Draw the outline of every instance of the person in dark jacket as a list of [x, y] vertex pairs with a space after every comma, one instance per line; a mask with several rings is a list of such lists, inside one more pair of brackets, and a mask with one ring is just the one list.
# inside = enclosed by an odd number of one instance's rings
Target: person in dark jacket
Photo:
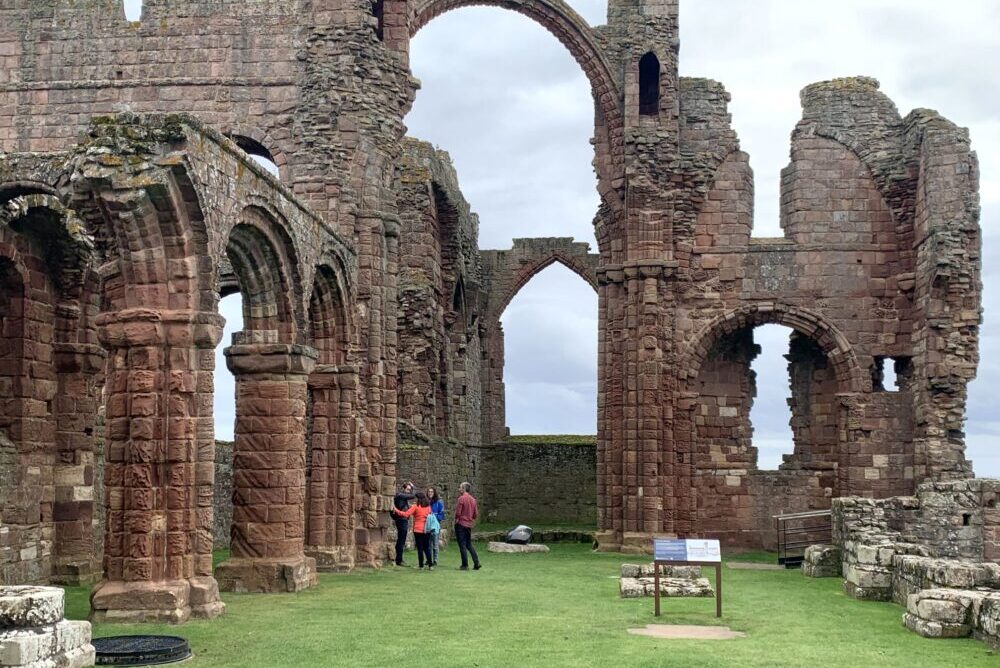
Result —
[[[395, 548], [395, 562], [396, 566], [406, 566], [403, 560], [403, 556], [407, 536], [409, 529], [409, 516], [402, 516], [393, 512], [393, 517], [397, 533]], [[393, 503], [395, 509], [399, 511], [406, 511], [410, 501], [416, 498], [413, 492], [414, 486], [412, 482], [406, 482], [394, 496]]]

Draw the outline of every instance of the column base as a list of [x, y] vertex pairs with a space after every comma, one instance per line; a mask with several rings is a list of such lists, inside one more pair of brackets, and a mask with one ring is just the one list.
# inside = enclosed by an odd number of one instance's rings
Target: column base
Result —
[[264, 559], [260, 558], [232, 558], [216, 567], [215, 576], [222, 591], [245, 593], [271, 593], [296, 592], [318, 585], [316, 559], [302, 555], [297, 557]]
[[352, 571], [355, 567], [354, 547], [329, 547], [305, 546], [305, 557], [315, 559], [316, 571], [327, 573], [344, 573]]
[[151, 622], [181, 624], [192, 618], [214, 618], [224, 613], [225, 605], [220, 598], [218, 585], [213, 577], [194, 577], [189, 579], [157, 582], [137, 582], [103, 581], [92, 591], [90, 621], [100, 623], [142, 623]]
[[54, 562], [50, 579], [50, 583], [65, 586], [90, 586], [96, 584], [102, 579], [103, 573], [92, 561], [86, 560]]
[[619, 552], [621, 549], [621, 540], [617, 531], [610, 530], [596, 532], [594, 537], [595, 545], [595, 551], [600, 552]]

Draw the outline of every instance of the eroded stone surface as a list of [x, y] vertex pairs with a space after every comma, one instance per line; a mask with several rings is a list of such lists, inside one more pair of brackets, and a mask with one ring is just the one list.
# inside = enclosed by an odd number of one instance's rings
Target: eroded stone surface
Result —
[[65, 593], [61, 588], [53, 587], [21, 586], [0, 587], [0, 628], [15, 628], [32, 627], [55, 623], [63, 618]]
[[527, 544], [521, 545], [502, 542], [489, 542], [487, 548], [489, 552], [518, 554], [525, 553], [548, 553], [550, 550], [548, 546], [540, 544]]
[[91, 642], [91, 623], [84, 621], [70, 621], [63, 619], [63, 591], [57, 588], [45, 587], [1, 587], [0, 592], [0, 666], [38, 668], [80, 668], [94, 665], [95, 653]]
[[[670, 597], [709, 597], [714, 596], [714, 590], [707, 578], [688, 578], [660, 577], [660, 595]], [[620, 594], [622, 598], [635, 598], [647, 596], [654, 596], [656, 590], [654, 577], [631, 578], [623, 576], [620, 580]]]
[[840, 549], [832, 545], [813, 545], [807, 547], [801, 567], [803, 574], [809, 577], [838, 577], [842, 575], [841, 553]]

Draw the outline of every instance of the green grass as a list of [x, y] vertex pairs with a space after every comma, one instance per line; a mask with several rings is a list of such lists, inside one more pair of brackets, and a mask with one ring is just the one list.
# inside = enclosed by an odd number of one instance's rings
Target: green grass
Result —
[[[615, 577], [620, 564], [636, 558], [614, 554], [595, 554], [583, 545], [554, 545], [548, 555], [494, 555], [481, 550], [483, 571], [457, 572], [458, 555], [453, 545], [441, 555], [442, 566], [431, 573], [390, 567], [378, 572], [320, 576], [320, 587], [294, 595], [223, 595], [229, 609], [222, 619], [191, 622], [181, 627], [97, 625], [95, 636], [154, 631], [187, 636], [197, 657], [188, 666], [373, 667], [403, 665], [504, 667], [655, 666], [794, 666], [841, 667], [999, 666], [1000, 658], [976, 640], [925, 640], [900, 626], [901, 608], [892, 604], [855, 601], [843, 595], [839, 579], [807, 579], [795, 571], [741, 571], [724, 569], [724, 616], [721, 623], [749, 634], [745, 639], [726, 641], [670, 641], [627, 635], [626, 629], [655, 622], [716, 625], [712, 599], [664, 599], [662, 618], [653, 618], [651, 599], [620, 600]], [[67, 599], [67, 616], [83, 619], [87, 612], [87, 591], [70, 588]]]

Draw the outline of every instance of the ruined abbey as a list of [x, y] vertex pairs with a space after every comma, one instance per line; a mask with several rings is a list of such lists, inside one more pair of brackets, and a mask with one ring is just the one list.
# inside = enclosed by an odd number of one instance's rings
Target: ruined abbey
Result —
[[[505, 438], [502, 312], [524, 283], [556, 261], [591, 283], [600, 300], [596, 472], [597, 543], [602, 550], [642, 551], [652, 535], [718, 537], [728, 546], [760, 546], [777, 512], [829, 508], [834, 497], [911, 495], [920, 483], [971, 478], [964, 450], [965, 391], [977, 368], [981, 282], [977, 162], [966, 131], [927, 109], [901, 115], [872, 78], [846, 78], [806, 86], [782, 181], [780, 238], [753, 237], [753, 175], [727, 111], [729, 95], [717, 81], [679, 77], [678, 0], [610, 0], [606, 26], [590, 26], [561, 0], [145, 0], [141, 22], [126, 21], [120, 0], [0, 0], [0, 584], [94, 582], [93, 619], [182, 621], [221, 613], [219, 590], [293, 591], [315, 583], [316, 571], [378, 566], [385, 556], [391, 497], [399, 474], [396, 443], [401, 432], [485, 450]], [[594, 161], [601, 202], [594, 218], [597, 249], [569, 239], [519, 239], [507, 250], [480, 250], [477, 220], [446, 154], [407, 136], [403, 120], [420, 88], [407, 63], [410, 37], [443, 12], [482, 3], [511, 9], [543, 25], [569, 50], [588, 77], [594, 96]], [[748, 412], [755, 395], [753, 328], [773, 322], [794, 329], [788, 360], [795, 450], [776, 471], [759, 471]], [[237, 384], [230, 559], [213, 569], [214, 354], [221, 344]], [[245, 329], [223, 343], [219, 297], [242, 294]], [[276, 163], [277, 179], [251, 158], [256, 154]], [[882, 384], [888, 364], [896, 370], [899, 388]]]

